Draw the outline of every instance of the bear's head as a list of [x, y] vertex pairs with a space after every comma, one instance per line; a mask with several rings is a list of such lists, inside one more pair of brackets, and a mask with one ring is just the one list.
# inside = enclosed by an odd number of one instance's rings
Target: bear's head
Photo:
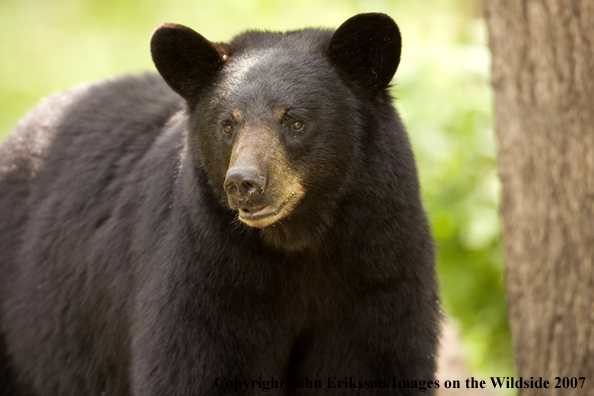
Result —
[[348, 20], [335, 31], [311, 29], [281, 33], [249, 31], [233, 39], [229, 44], [213, 43], [187, 27], [173, 24], [160, 25], [154, 32], [151, 41], [151, 52], [157, 69], [171, 88], [187, 101], [189, 114], [189, 150], [207, 173], [212, 188], [247, 226], [259, 228], [266, 242], [286, 250], [298, 250], [315, 242], [334, 221], [335, 209], [349, 192], [358, 188], [356, 173], [365, 166], [363, 153], [366, 139], [364, 107], [390, 100], [386, 89], [400, 62], [401, 37], [397, 26], [389, 16], [374, 13], [358, 15]]

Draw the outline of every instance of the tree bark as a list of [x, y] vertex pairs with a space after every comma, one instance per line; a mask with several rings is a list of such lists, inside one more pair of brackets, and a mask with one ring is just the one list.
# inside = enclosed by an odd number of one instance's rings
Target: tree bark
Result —
[[485, 5], [492, 55], [493, 84], [495, 92], [495, 118], [499, 147], [498, 168], [502, 183], [502, 199], [503, 237], [506, 256], [506, 278], [510, 319], [518, 375], [525, 378], [538, 377], [552, 381], [551, 388], [558, 384], [554, 377], [586, 377], [584, 387], [546, 390], [524, 389], [520, 395], [591, 395], [594, 388], [594, 72], [594, 0], [486, 0]]

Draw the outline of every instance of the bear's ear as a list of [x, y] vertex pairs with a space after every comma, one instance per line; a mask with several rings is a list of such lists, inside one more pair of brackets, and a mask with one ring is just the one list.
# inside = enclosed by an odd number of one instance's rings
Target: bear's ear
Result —
[[152, 58], [158, 71], [171, 88], [190, 103], [197, 101], [202, 90], [210, 84], [229, 56], [229, 47], [225, 44], [212, 43], [190, 28], [176, 24], [167, 23], [159, 26], [154, 30], [150, 42]]
[[388, 15], [377, 13], [368, 13], [357, 15], [347, 20], [337, 29], [332, 38], [326, 52], [332, 63], [354, 80], [375, 91], [385, 88], [391, 80], [400, 62], [401, 48], [401, 36], [397, 25]]

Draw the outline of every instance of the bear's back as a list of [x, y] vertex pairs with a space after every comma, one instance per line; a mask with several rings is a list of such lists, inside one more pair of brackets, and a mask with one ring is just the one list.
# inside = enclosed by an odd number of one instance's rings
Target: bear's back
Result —
[[[133, 229], [142, 199], [138, 192], [157, 179], [169, 184], [178, 162], [179, 149], [183, 142], [183, 101], [155, 73], [137, 77], [126, 77], [83, 86], [48, 97], [22, 119], [0, 150], [0, 298], [0, 328], [9, 334], [11, 329], [30, 329], [31, 334], [12, 339], [27, 340], [33, 345], [12, 345], [18, 349], [35, 348], [40, 373], [55, 353], [35, 344], [41, 330], [37, 324], [41, 317], [49, 327], [55, 313], [68, 309], [79, 318], [69, 325], [76, 338], [63, 340], [59, 344], [67, 344], [73, 355], [85, 351], [86, 360], [97, 362], [119, 356], [117, 360], [124, 363], [128, 329], [127, 321], [121, 321], [109, 331], [103, 331], [104, 345], [112, 345], [114, 349], [102, 350], [81, 346], [90, 323], [105, 329], [111, 315], [124, 315], [127, 309], [126, 297], [130, 289], [123, 280], [131, 276], [129, 261]], [[2, 349], [5, 333], [0, 338], [0, 389], [12, 374], [4, 373], [7, 357]], [[63, 282], [71, 282], [91, 291], [82, 298], [81, 289], [61, 286]], [[148, 196], [155, 189], [165, 190], [156, 184], [145, 192]], [[80, 370], [90, 370], [82, 364]]]
[[182, 100], [164, 82], [157, 74], [147, 74], [139, 77], [126, 77], [82, 86], [48, 97], [23, 118], [3, 144], [0, 150], [0, 216], [3, 220], [0, 229], [3, 236], [1, 240], [0, 269], [8, 260], [2, 257], [15, 249], [15, 239], [6, 236], [20, 233], [30, 216], [25, 216], [28, 207], [32, 210], [52, 200], [60, 201], [62, 207], [90, 204], [109, 189], [121, 189], [121, 185], [132, 171], [136, 162], [146, 154], [163, 129], [164, 125], [175, 112], [182, 109]]

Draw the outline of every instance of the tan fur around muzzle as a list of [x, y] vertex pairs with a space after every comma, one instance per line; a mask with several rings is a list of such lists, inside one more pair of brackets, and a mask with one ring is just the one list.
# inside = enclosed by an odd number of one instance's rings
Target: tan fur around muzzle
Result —
[[243, 164], [247, 162], [258, 170], [261, 174], [266, 175], [266, 184], [262, 192], [264, 200], [269, 207], [283, 206], [276, 215], [254, 220], [242, 218], [242, 213], [240, 209], [238, 219], [251, 227], [263, 228], [289, 215], [301, 199], [305, 193], [300, 176], [290, 165], [284, 146], [273, 129], [266, 127], [257, 128], [247, 126], [242, 128], [237, 134], [230, 160], [229, 169], [238, 164]]

